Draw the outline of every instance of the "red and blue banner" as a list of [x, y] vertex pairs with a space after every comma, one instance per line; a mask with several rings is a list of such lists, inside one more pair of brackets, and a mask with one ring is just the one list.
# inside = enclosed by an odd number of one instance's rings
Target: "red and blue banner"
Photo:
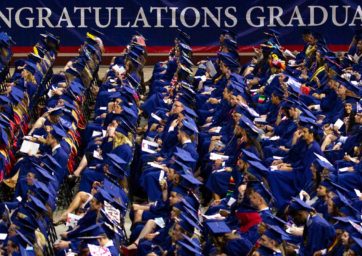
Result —
[[132, 35], [137, 31], [145, 36], [151, 53], [157, 53], [168, 52], [179, 27], [191, 35], [192, 45], [195, 52], [215, 52], [218, 44], [218, 39], [221, 29], [226, 28], [236, 32], [241, 51], [252, 51], [252, 46], [257, 45], [263, 40], [263, 31], [273, 27], [281, 32], [280, 43], [291, 49], [301, 49], [303, 42], [300, 34], [303, 29], [309, 29], [323, 33], [332, 50], [346, 50], [353, 36], [355, 30], [362, 27], [362, 2], [347, 0], [321, 1], [277, 1], [233, 0], [163, 1], [149, 0], [145, 1], [127, 0], [112, 1], [76, 0], [54, 0], [50, 1], [38, 0], [27, 1], [20, 0], [0, 1], [0, 22], [1, 30], [9, 33], [17, 44], [14, 48], [14, 52], [28, 52], [30, 48], [38, 39], [40, 34], [48, 31], [60, 37], [61, 41], [61, 52], [76, 52], [84, 38], [88, 28], [92, 27], [105, 33], [103, 40], [107, 53], [120, 52], [129, 41]]

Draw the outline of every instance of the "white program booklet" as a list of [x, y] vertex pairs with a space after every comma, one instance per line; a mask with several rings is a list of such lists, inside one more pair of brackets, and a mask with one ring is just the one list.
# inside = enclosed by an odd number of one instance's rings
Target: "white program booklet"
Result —
[[158, 148], [158, 144], [155, 142], [150, 141], [143, 139], [142, 141], [142, 145], [141, 147], [143, 152], [147, 152], [148, 153], [153, 154], [157, 153], [156, 149]]
[[36, 155], [39, 149], [40, 145], [37, 143], [26, 140], [24, 140], [21, 146], [20, 151], [20, 152], [25, 153], [31, 155]]

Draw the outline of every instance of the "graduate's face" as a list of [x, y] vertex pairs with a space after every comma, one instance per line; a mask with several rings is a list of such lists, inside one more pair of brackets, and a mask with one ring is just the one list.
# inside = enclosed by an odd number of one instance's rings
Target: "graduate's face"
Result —
[[341, 84], [338, 88], [337, 93], [339, 96], [345, 96], [346, 92], [346, 87], [342, 85]]
[[172, 232], [172, 240], [175, 241], [182, 240], [183, 236], [182, 238], [182, 229], [180, 225], [179, 224], [175, 224], [174, 228]]
[[230, 105], [234, 107], [237, 103], [237, 97], [235, 95], [231, 95], [230, 100]]
[[355, 123], [360, 124], [362, 124], [362, 113], [357, 113], [355, 116]]
[[312, 132], [311, 134], [310, 131], [309, 132], [308, 128], [304, 128], [302, 129], [303, 135], [303, 139], [307, 141], [311, 139], [313, 136]]
[[258, 208], [261, 204], [263, 200], [262, 200], [260, 195], [257, 193], [253, 191], [249, 194], [249, 198], [251, 206], [255, 208]]
[[345, 231], [342, 233], [341, 240], [343, 245], [348, 245], [349, 241], [349, 233]]
[[178, 196], [176, 192], [172, 191], [170, 194], [169, 199], [170, 205], [172, 206], [176, 204], [181, 201], [180, 197]]
[[102, 207], [102, 203], [98, 202], [97, 199], [93, 198], [92, 199], [90, 203], [90, 208], [93, 210], [100, 210]]
[[12, 241], [8, 241], [7, 243], [6, 250], [7, 248], [7, 252], [9, 255], [15, 252], [16, 250], [16, 246]]
[[359, 50], [357, 51], [362, 51], [362, 40], [359, 40], [357, 44], [357, 47], [355, 47]]
[[344, 107], [345, 107], [345, 111], [348, 115], [349, 114], [352, 112], [352, 104], [348, 103], [346, 103]]
[[306, 222], [308, 214], [308, 212], [301, 210], [299, 210], [293, 217], [294, 222], [298, 225], [304, 225]]
[[273, 249], [274, 247], [274, 241], [265, 235], [262, 235], [258, 241], [260, 244], [268, 248]]
[[28, 185], [32, 185], [33, 183], [33, 181], [35, 177], [34, 173], [29, 172], [26, 176], [26, 182]]
[[319, 185], [317, 189], [317, 196], [319, 197], [323, 197], [327, 195], [327, 191], [326, 187], [325, 187], [321, 185]]
[[221, 62], [220, 65], [220, 69], [222, 73], [223, 75], [224, 73], [224, 75], [228, 73], [229, 70], [223, 62]]
[[183, 106], [181, 102], [177, 101], [176, 100], [172, 107], [171, 112], [171, 114], [178, 114], [182, 112], [183, 110]]

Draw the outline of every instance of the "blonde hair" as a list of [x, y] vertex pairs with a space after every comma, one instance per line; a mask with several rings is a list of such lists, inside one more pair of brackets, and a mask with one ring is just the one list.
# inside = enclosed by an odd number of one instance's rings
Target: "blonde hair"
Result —
[[126, 136], [123, 134], [119, 132], [115, 132], [113, 142], [113, 148], [115, 148], [119, 146], [124, 144], [128, 144], [131, 148], [133, 146], [132, 139], [132, 134], [130, 133], [128, 133], [128, 136]]

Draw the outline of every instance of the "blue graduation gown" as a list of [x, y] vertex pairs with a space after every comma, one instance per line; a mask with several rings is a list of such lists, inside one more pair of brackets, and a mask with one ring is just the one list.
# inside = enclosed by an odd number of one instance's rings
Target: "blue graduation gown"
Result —
[[313, 215], [315, 216], [311, 216], [304, 227], [303, 240], [304, 240], [301, 246], [299, 251], [299, 255], [304, 256], [312, 256], [317, 251], [328, 248], [332, 243], [335, 237], [335, 231], [334, 227], [330, 224], [323, 218], [318, 215]]

